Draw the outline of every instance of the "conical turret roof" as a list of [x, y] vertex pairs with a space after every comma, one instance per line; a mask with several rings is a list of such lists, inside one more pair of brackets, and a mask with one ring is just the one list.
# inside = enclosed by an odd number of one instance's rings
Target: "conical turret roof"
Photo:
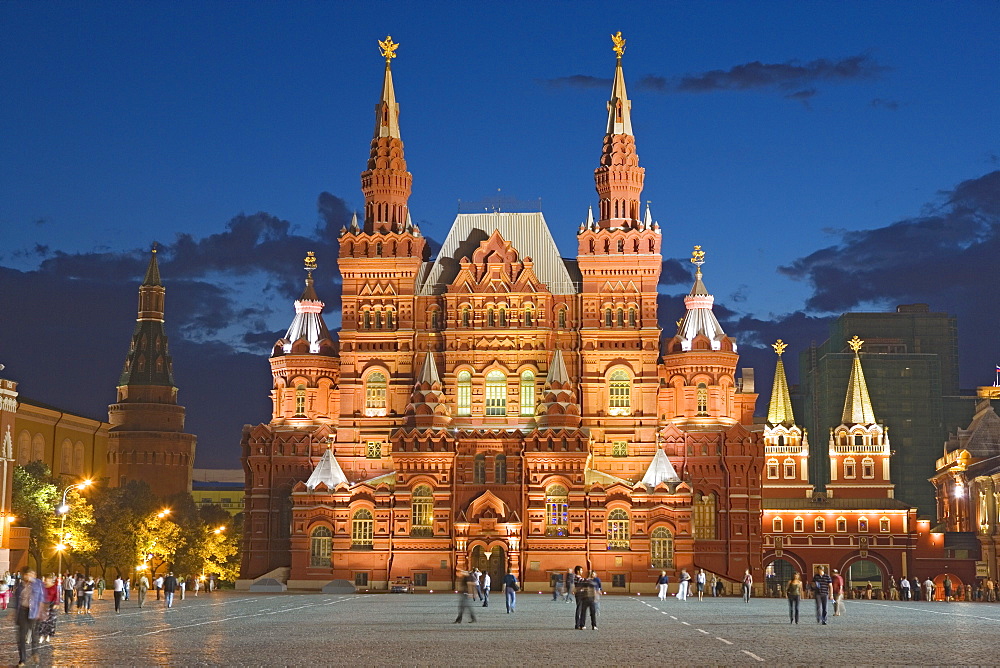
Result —
[[842, 419], [842, 424], [875, 424], [876, 420], [861, 363], [859, 352], [863, 342], [856, 336], [848, 343], [855, 353], [850, 378], [848, 384]]
[[650, 488], [654, 488], [661, 483], [673, 483], [680, 482], [680, 479], [666, 454], [662, 448], [658, 448], [645, 474], [640, 482]]
[[340, 484], [349, 482], [333, 453], [330, 447], [324, 453], [306, 483], [307, 488], [311, 490], [315, 489], [321, 482], [325, 484], [327, 488], [332, 489]]
[[782, 358], [783, 353], [787, 346], [780, 338], [773, 346], [778, 356], [767, 420], [770, 424], [775, 425], [783, 423], [788, 424], [794, 424], [794, 418], [787, 380]]
[[[681, 340], [681, 350], [690, 350], [692, 341], [699, 336], [704, 336], [708, 339], [713, 350], [720, 350], [723, 342], [727, 337], [713, 311], [714, 297], [708, 291], [703, 281], [701, 266], [704, 262], [704, 253], [699, 246], [695, 246], [691, 261], [697, 268], [694, 283], [690, 292], [684, 299], [685, 306], [687, 310], [678, 327], [677, 337]], [[734, 342], [733, 348], [734, 352], [736, 347]]]

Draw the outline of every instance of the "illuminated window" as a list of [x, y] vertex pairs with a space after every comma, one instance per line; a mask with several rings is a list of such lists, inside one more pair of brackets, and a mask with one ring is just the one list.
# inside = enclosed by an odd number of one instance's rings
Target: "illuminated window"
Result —
[[502, 327], [506, 327], [508, 323], [507, 320], [506, 308], [502, 305], [499, 309], [499, 325]]
[[616, 309], [617, 323], [617, 327], [624, 327], [625, 323], [624, 316], [624, 309], [620, 307]]
[[793, 521], [793, 531], [798, 532], [804, 532], [804, 520], [800, 517], [796, 517]]
[[507, 484], [507, 462], [505, 454], [499, 454], [495, 456], [494, 465], [494, 482], [497, 484]]
[[295, 387], [295, 417], [306, 417], [306, 386], [301, 384]]
[[778, 463], [776, 459], [772, 459], [767, 461], [767, 477], [770, 479], [779, 479], [779, 467]]
[[420, 485], [413, 490], [411, 503], [412, 511], [412, 517], [411, 521], [414, 534], [423, 534], [430, 535], [432, 532], [433, 512], [433, 500], [432, 491], [430, 487], [426, 485]]
[[708, 394], [707, 385], [704, 383], [699, 383], [697, 387], [697, 416], [708, 416]]
[[381, 459], [382, 455], [382, 441], [370, 440], [366, 444], [366, 457], [369, 459]]
[[796, 476], [796, 466], [794, 460], [787, 458], [783, 461], [784, 474], [784, 478], [789, 479], [794, 479]]
[[546, 533], [549, 535], [567, 535], [568, 513], [568, 493], [565, 487], [558, 485], [553, 485], [546, 489], [545, 503], [546, 511]]
[[487, 310], [487, 327], [496, 327], [496, 314], [494, 308], [490, 307]]
[[772, 532], [783, 532], [783, 522], [781, 517], [775, 517], [772, 521]]
[[470, 327], [471, 315], [471, 310], [469, 306], [464, 306], [461, 310], [461, 326], [466, 327]]
[[381, 329], [383, 324], [382, 315], [382, 310], [375, 310], [375, 329]]
[[710, 493], [706, 495], [702, 495], [699, 493], [695, 495], [693, 502], [692, 515], [693, 532], [696, 539], [705, 539], [712, 540], [716, 539], [716, 498], [714, 493]]
[[485, 467], [485, 456], [483, 453], [479, 453], [474, 456], [473, 467], [473, 484], [485, 484], [486, 480]]
[[628, 457], [628, 441], [612, 441], [612, 457]]
[[618, 548], [628, 549], [630, 545], [630, 522], [628, 514], [625, 510], [619, 509], [615, 509], [610, 512], [608, 516], [608, 526], [607, 530], [608, 544], [608, 548]]
[[605, 326], [609, 327], [613, 326], [613, 310], [609, 307], [605, 309]]
[[843, 517], [839, 517], [836, 521], [837, 532], [842, 533], [847, 532], [847, 520]]
[[529, 304], [524, 304], [524, 311], [523, 326], [530, 327], [534, 326], [534, 309], [533, 305]]
[[530, 416], [535, 414], [535, 378], [533, 374], [530, 370], [526, 370], [521, 374], [520, 381], [520, 414], [523, 416]]
[[393, 310], [388, 309], [385, 316], [386, 318], [386, 329], [393, 329], [394, 325], [394, 319]]
[[558, 328], [566, 328], [567, 323], [566, 312], [566, 308], [561, 308], [558, 312]]
[[367, 309], [363, 311], [363, 329], [371, 329], [371, 312]]
[[439, 311], [436, 309], [432, 309], [431, 314], [430, 325], [433, 330], [439, 328]]
[[506, 408], [507, 379], [504, 373], [498, 370], [495, 370], [488, 373], [486, 377], [485, 390], [485, 416], [506, 416]]
[[814, 528], [815, 532], [820, 533], [825, 532], [825, 519], [821, 517], [817, 517], [814, 521]]
[[366, 409], [366, 415], [370, 416], [381, 415], [385, 415], [387, 394], [387, 380], [385, 375], [380, 372], [374, 372], [367, 377], [365, 385]]
[[461, 371], [457, 376], [457, 416], [469, 416], [471, 413], [471, 375], [469, 371]]
[[609, 406], [611, 415], [628, 415], [631, 411], [631, 380], [629, 374], [621, 369], [617, 369], [611, 375], [609, 381]]
[[651, 565], [654, 568], [667, 569], [673, 569], [674, 547], [673, 536], [669, 529], [662, 527], [658, 527], [650, 534], [650, 547]]
[[867, 479], [871, 479], [875, 477], [874, 470], [874, 460], [870, 458], [866, 457], [862, 462], [862, 477]]
[[372, 512], [366, 509], [361, 509], [354, 513], [352, 524], [352, 546], [359, 547], [369, 547], [373, 545], [373, 533], [374, 526]]
[[862, 517], [858, 519], [858, 531], [862, 533], [867, 532], [869, 530], [867, 518]]
[[328, 527], [320, 526], [312, 530], [310, 542], [310, 566], [315, 567], [319, 567], [330, 566], [330, 558], [332, 547], [332, 532]]
[[880, 520], [880, 532], [885, 533], [890, 532], [890, 521], [888, 517], [881, 517]]
[[856, 463], [853, 458], [849, 458], [844, 460], [844, 477], [847, 479], [852, 479], [856, 477]]
[[635, 308], [629, 308], [628, 313], [628, 323], [630, 327], [637, 327], [637, 312]]

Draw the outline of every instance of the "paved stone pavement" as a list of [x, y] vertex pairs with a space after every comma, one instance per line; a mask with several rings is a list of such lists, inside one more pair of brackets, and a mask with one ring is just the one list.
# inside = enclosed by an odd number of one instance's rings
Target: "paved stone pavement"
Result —
[[[737, 598], [661, 602], [654, 596], [605, 596], [598, 631], [573, 629], [573, 603], [552, 602], [550, 594], [519, 593], [516, 613], [506, 615], [502, 597], [494, 593], [489, 609], [476, 606], [477, 623], [452, 624], [457, 608], [454, 594], [392, 595], [255, 594], [219, 592], [177, 602], [171, 611], [153, 599], [140, 611], [132, 599], [117, 616], [110, 600], [96, 601], [93, 614], [61, 616], [54, 642], [39, 650], [39, 665], [231, 666], [332, 665], [498, 666], [521, 665], [754, 665], [758, 664], [835, 665], [939, 665], [1000, 664], [995, 641], [1000, 631], [1000, 604], [849, 601], [846, 616], [832, 618], [827, 626], [816, 625], [812, 601], [803, 601], [800, 625], [789, 625], [785, 600], [756, 598], [747, 605]], [[0, 665], [17, 661], [11, 611], [7, 611]]]

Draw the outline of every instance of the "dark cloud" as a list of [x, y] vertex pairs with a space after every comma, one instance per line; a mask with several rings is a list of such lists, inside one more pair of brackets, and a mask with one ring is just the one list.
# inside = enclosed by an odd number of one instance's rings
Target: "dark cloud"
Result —
[[900, 106], [900, 103], [894, 100], [879, 98], [874, 98], [869, 105], [875, 108], [880, 108], [892, 111], [898, 110]]
[[[764, 63], [757, 61], [734, 66], [727, 70], [712, 70], [700, 73], [671, 77], [647, 75], [637, 80], [635, 86], [641, 90], [663, 93], [706, 93], [722, 91], [769, 90], [784, 93], [784, 97], [806, 104], [817, 92], [816, 86], [822, 83], [836, 83], [877, 78], [889, 68], [876, 62], [870, 55], [862, 54], [838, 59], [818, 59], [805, 63], [795, 60], [779, 63]], [[611, 79], [578, 74], [540, 81], [546, 87], [606, 88], [611, 85]], [[885, 105], [897, 103], [882, 100]]]
[[342, 199], [325, 191], [318, 196], [317, 205], [319, 217], [317, 228], [317, 236], [329, 242], [335, 242], [342, 228], [347, 227], [354, 212], [350, 211], [344, 199]]
[[693, 280], [693, 276], [690, 264], [682, 262], [676, 259], [668, 258], [663, 261], [659, 281], [659, 285], [664, 286], [679, 284], [690, 284]]

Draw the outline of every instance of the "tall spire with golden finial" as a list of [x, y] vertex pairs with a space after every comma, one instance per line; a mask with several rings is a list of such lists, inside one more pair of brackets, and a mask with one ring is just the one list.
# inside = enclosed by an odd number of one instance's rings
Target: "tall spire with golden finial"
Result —
[[625, 41], [620, 31], [611, 35], [616, 59], [616, 66], [610, 98], [607, 104], [608, 118], [601, 159], [601, 165], [595, 172], [595, 184], [599, 196], [600, 228], [623, 227], [628, 222], [637, 223], [640, 219], [640, 199], [644, 178], [644, 169], [639, 166], [630, 117], [631, 103], [627, 95], [621, 59], [625, 49]]
[[772, 393], [767, 420], [771, 425], [784, 424], [790, 425], [794, 423], [794, 417], [786, 375], [783, 363], [782, 356], [788, 345], [779, 338], [772, 346], [778, 356], [772, 389]]
[[367, 169], [361, 176], [363, 193], [366, 201], [364, 227], [365, 233], [382, 232], [403, 232], [409, 214], [407, 204], [411, 190], [412, 176], [406, 168], [399, 126], [399, 107], [395, 95], [390, 62], [395, 58], [399, 45], [388, 35], [385, 40], [378, 40], [380, 51], [386, 62], [381, 96], [375, 107], [375, 125]]
[[864, 342], [855, 335], [848, 343], [854, 353], [853, 365], [848, 385], [842, 419], [842, 424], [875, 424], [876, 420], [861, 363], [859, 352]]
[[700, 245], [695, 245], [690, 260], [696, 268], [695, 280], [690, 293], [684, 297], [686, 313], [679, 323], [677, 337], [681, 338], [682, 350], [691, 350], [692, 341], [698, 336], [706, 336], [713, 350], [718, 350], [722, 348], [722, 343], [727, 337], [713, 311], [714, 301], [714, 296], [709, 293], [703, 282], [701, 268], [705, 262], [705, 253]]

